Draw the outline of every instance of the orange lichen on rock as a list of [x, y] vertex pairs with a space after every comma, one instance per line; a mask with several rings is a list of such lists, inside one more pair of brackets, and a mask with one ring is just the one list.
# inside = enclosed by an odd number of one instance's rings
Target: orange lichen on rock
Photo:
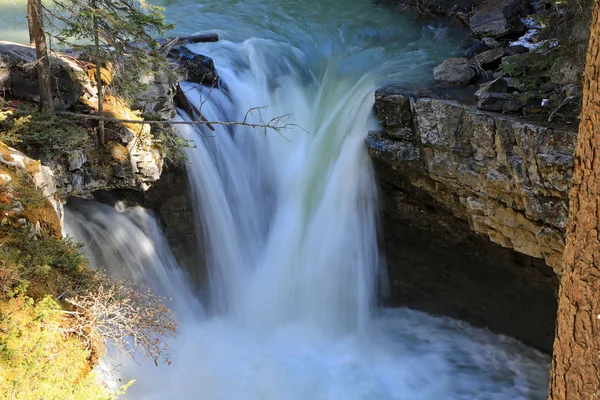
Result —
[[43, 229], [50, 234], [57, 237], [62, 237], [62, 226], [61, 222], [62, 212], [62, 205], [57, 197], [52, 172], [38, 161], [30, 159], [16, 150], [11, 148], [0, 142], [0, 209], [2, 213], [0, 218], [15, 222], [26, 220], [36, 230]]

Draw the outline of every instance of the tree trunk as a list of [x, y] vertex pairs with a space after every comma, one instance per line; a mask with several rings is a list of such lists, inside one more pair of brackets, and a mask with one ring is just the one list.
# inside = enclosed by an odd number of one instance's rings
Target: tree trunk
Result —
[[566, 247], [563, 257], [564, 269], [560, 285], [556, 332], [553, 355], [551, 377], [548, 400], [579, 400], [600, 399], [600, 210], [600, 2], [596, 0], [592, 18], [591, 34], [584, 76], [584, 86], [583, 105], [575, 157], [575, 166], [572, 187], [570, 194], [570, 212]]
[[53, 103], [49, 69], [50, 69], [46, 39], [44, 28], [43, 12], [41, 0], [28, 0], [28, 18], [30, 37], [35, 43], [37, 59], [37, 72], [38, 90], [40, 97], [40, 112], [47, 113], [53, 112], [54, 108]]
[[30, 0], [28, 0], [27, 5], [27, 13], [28, 27], [30, 43], [30, 46], [35, 46], [34, 30], [33, 26], [34, 26], [32, 19], [34, 12], [32, 11], [36, 8], [34, 8], [34, 2]]
[[[94, 38], [95, 52], [96, 74], [97, 95], [98, 99], [98, 113], [101, 117], [103, 114], [103, 87], [101, 69], [101, 63], [100, 48], [99, 35], [98, 20], [96, 15], [94, 13], [93, 20]], [[100, 140], [101, 144], [105, 144], [105, 129], [104, 120], [99, 120], [99, 126]], [[92, 0], [92, 7], [95, 13], [97, 12], [96, 1]]]

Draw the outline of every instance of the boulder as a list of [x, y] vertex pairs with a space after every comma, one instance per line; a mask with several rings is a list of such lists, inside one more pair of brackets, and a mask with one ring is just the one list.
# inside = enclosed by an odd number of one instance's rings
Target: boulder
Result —
[[471, 61], [471, 63], [480, 67], [493, 67], [497, 66], [502, 58], [505, 54], [503, 47], [499, 47], [484, 52], [475, 56]]
[[446, 60], [441, 64], [434, 68], [434, 81], [437, 86], [444, 87], [464, 87], [468, 86], [470, 82], [475, 75], [475, 71], [470, 67], [469, 62], [466, 58], [454, 58]]
[[490, 37], [484, 37], [482, 40], [482, 41], [488, 48], [493, 49], [497, 48], [501, 46], [501, 43], [495, 39]]
[[192, 82], [211, 87], [218, 87], [219, 83], [218, 75], [215, 69], [213, 60], [206, 56], [192, 52], [192, 51], [184, 47], [178, 47], [171, 50], [167, 56], [172, 59], [181, 67], [185, 68], [187, 71], [187, 80]]
[[527, 2], [524, 0], [489, 0], [484, 3], [474, 8], [474, 12], [469, 21], [469, 26], [473, 33], [481, 37], [490, 37], [495, 38], [509, 34], [513, 28], [513, 24], [520, 22], [517, 18], [527, 10]]
[[[37, 72], [35, 67], [36, 55], [35, 48], [8, 42], [0, 42], [0, 91], [5, 93], [15, 98], [38, 102], [39, 98], [37, 83]], [[50, 74], [54, 106], [59, 109], [68, 109], [77, 103], [83, 93], [81, 86], [73, 78], [73, 69], [66, 61], [55, 56], [49, 56], [50, 64]]]
[[468, 49], [466, 50], [464, 54], [466, 58], [471, 58], [479, 54], [488, 50], [488, 48], [484, 43], [483, 41], [479, 40], [474, 40]]

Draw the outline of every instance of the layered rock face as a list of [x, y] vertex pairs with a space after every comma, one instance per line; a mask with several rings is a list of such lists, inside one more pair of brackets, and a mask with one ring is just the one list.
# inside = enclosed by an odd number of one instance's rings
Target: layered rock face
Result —
[[381, 186], [383, 235], [391, 278], [391, 301], [467, 320], [516, 337], [545, 350], [551, 350], [556, 305], [554, 293], [561, 270], [561, 258], [568, 213], [568, 192], [577, 132], [575, 127], [550, 127], [509, 116], [481, 111], [472, 106], [449, 100], [412, 96], [401, 90], [390, 88], [376, 94], [376, 110], [382, 122], [383, 132], [369, 134], [368, 144]]
[[573, 155], [577, 132], [574, 127], [548, 127], [514, 117], [480, 111], [454, 101], [426, 98], [412, 98], [392, 89], [378, 92], [376, 108], [386, 131], [382, 134], [370, 134], [369, 141], [371, 153], [378, 158], [385, 160], [416, 187], [423, 189], [458, 218], [467, 221], [473, 231], [487, 236], [494, 242], [535, 258], [541, 258], [559, 274], [561, 270], [561, 257], [564, 245], [563, 237], [568, 215], [568, 191], [573, 165]]
[[[107, 123], [107, 142], [103, 145], [94, 143], [92, 137], [76, 149], [69, 149], [69, 154], [61, 154], [43, 162], [53, 170], [60, 197], [65, 198], [72, 195], [90, 198], [94, 191], [120, 188], [145, 190], [160, 177], [164, 156], [160, 148], [154, 141], [148, 125], [126, 125], [114, 123]], [[37, 76], [34, 66], [36, 55], [34, 47], [5, 42], [0, 42], [0, 89], [7, 95], [20, 100], [39, 101], [36, 82]], [[97, 89], [86, 73], [74, 59], [56, 52], [51, 58], [51, 73], [55, 106], [60, 109], [69, 109], [76, 105], [82, 107], [86, 105], [91, 109], [97, 104]], [[123, 100], [110, 96], [105, 96], [105, 113], [112, 117], [130, 119], [140, 119], [137, 113], [131, 110]], [[149, 91], [158, 85], [174, 87], [175, 81], [166, 82], [162, 79], [149, 82]], [[80, 137], [88, 136], [87, 126], [82, 119]], [[168, 114], [174, 114], [174, 108], [171, 100], [171, 109]], [[42, 158], [37, 154], [29, 154], [36, 158]]]

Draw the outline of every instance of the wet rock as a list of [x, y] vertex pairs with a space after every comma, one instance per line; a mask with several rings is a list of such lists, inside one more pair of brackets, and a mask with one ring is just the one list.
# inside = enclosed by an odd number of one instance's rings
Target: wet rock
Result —
[[441, 64], [434, 68], [434, 81], [437, 86], [444, 87], [466, 87], [475, 75], [474, 70], [470, 67], [469, 62], [466, 58], [454, 58], [446, 60]]
[[518, 18], [526, 9], [528, 3], [524, 0], [489, 0], [481, 5], [474, 8], [474, 12], [469, 21], [469, 26], [474, 33], [481, 37], [492, 37], [494, 38], [506, 35], [513, 29], [513, 24], [519, 22]]
[[178, 262], [185, 269], [193, 285], [198, 286], [204, 285], [207, 281], [208, 273], [202, 247], [206, 240], [202, 237], [204, 230], [195, 226], [196, 222], [194, 217], [195, 205], [192, 199], [193, 195], [189, 183], [186, 165], [182, 164], [169, 164], [158, 181], [147, 191], [143, 194], [144, 206], [153, 209], [160, 219], [169, 246]]
[[212, 59], [206, 56], [195, 53], [184, 47], [177, 47], [169, 52], [169, 58], [175, 60], [177, 64], [187, 70], [187, 80], [196, 83], [211, 87], [218, 87], [219, 83], [219, 79]]
[[465, 57], [470, 58], [471, 58], [479, 54], [488, 50], [488, 46], [485, 45], [483, 41], [477, 39], [473, 41], [469, 48], [464, 53]]

